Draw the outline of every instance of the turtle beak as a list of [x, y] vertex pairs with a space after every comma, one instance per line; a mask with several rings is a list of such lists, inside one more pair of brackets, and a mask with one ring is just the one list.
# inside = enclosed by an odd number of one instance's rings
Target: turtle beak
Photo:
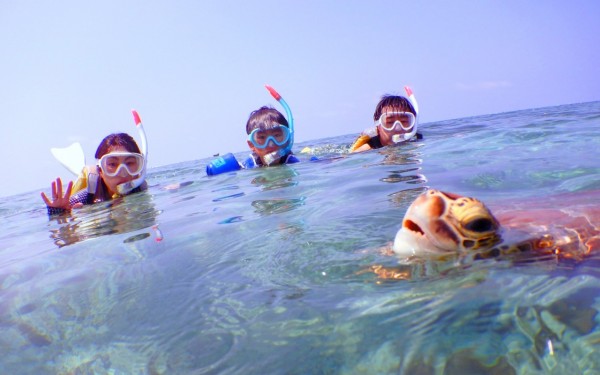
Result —
[[425, 234], [417, 224], [410, 220], [404, 220], [402, 228], [396, 234], [393, 245], [393, 251], [398, 254], [404, 256], [414, 256], [422, 247], [422, 242], [426, 240]]
[[456, 245], [452, 231], [443, 222], [440, 218], [446, 210], [446, 205], [443, 199], [439, 198], [440, 192], [432, 189], [418, 196], [408, 209], [403, 220], [401, 229], [398, 232], [394, 241], [393, 249], [397, 254], [405, 256], [410, 256], [420, 253], [443, 254], [455, 251]]

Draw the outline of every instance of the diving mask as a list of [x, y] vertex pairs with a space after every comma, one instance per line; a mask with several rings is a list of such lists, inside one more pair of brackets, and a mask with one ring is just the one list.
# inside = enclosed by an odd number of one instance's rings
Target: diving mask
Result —
[[291, 134], [289, 128], [283, 125], [279, 125], [266, 129], [254, 129], [249, 135], [249, 140], [256, 148], [261, 149], [267, 148], [271, 142], [276, 146], [281, 147], [285, 145], [289, 142]]
[[403, 130], [408, 133], [414, 126], [416, 122], [416, 117], [412, 112], [390, 112], [382, 113], [376, 124], [380, 126], [385, 130], [389, 132]]
[[100, 158], [98, 164], [103, 172], [105, 174], [110, 177], [114, 177], [120, 174], [122, 169], [123, 169], [131, 176], [139, 175], [144, 169], [145, 163], [144, 157], [139, 153], [125, 152], [114, 152], [106, 154]]
[[379, 125], [384, 131], [393, 133], [391, 139], [393, 143], [399, 143], [410, 140], [417, 133], [416, 116], [411, 112], [402, 111], [400, 112], [387, 112], [382, 114], [375, 125]]

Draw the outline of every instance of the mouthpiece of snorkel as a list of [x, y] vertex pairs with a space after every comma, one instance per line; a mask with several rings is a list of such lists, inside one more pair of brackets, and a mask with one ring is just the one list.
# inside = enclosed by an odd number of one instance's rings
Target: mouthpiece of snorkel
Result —
[[276, 99], [284, 109], [286, 113], [290, 135], [290, 139], [286, 147], [273, 152], [266, 155], [263, 158], [266, 164], [270, 165], [277, 160], [286, 155], [291, 151], [293, 145], [294, 137], [294, 123], [292, 113], [290, 108], [286, 102], [281, 96], [274, 88], [267, 84], [266, 83], [265, 87], [275, 100]]
[[409, 140], [416, 135], [418, 127], [418, 116], [419, 110], [417, 101], [413, 93], [411, 88], [409, 86], [405, 86], [404, 88], [408, 97], [408, 98], [416, 113], [415, 118], [415, 123], [413, 127], [411, 132], [403, 134], [396, 134], [392, 136], [392, 141], [395, 143], [400, 143]]
[[121, 195], [125, 195], [129, 193], [134, 189], [138, 187], [145, 181], [147, 164], [148, 156], [148, 151], [147, 138], [142, 124], [141, 119], [137, 111], [133, 109], [132, 112], [134, 119], [135, 124], [141, 139], [141, 148], [142, 154], [144, 158], [144, 165], [141, 172], [140, 171], [139, 177], [131, 181], [121, 184], [117, 186], [117, 192]]

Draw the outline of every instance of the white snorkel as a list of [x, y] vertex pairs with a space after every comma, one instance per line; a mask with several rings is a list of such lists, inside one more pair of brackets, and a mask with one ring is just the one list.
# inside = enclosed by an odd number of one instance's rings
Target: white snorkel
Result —
[[400, 143], [409, 140], [416, 135], [418, 126], [418, 116], [419, 110], [417, 101], [413, 93], [411, 88], [409, 86], [405, 86], [404, 88], [408, 97], [408, 98], [416, 113], [415, 122], [411, 131], [412, 132], [401, 134], [394, 134], [392, 137], [392, 141], [395, 143]]
[[117, 192], [121, 195], [126, 195], [134, 189], [140, 186], [145, 180], [148, 157], [148, 148], [146, 135], [142, 124], [140, 116], [136, 110], [132, 109], [133, 118], [141, 140], [141, 150], [144, 160], [144, 164], [142, 170], [139, 175], [139, 177], [131, 181], [118, 185], [117, 186]]
[[266, 164], [269, 165], [287, 154], [291, 151], [293, 145], [294, 137], [294, 122], [291, 110], [288, 105], [278, 92], [272, 87], [268, 85], [265, 85], [266, 88], [270, 93], [282, 106], [287, 114], [287, 118], [290, 135], [289, 136], [289, 141], [286, 147], [273, 152], [266, 155], [263, 158]]

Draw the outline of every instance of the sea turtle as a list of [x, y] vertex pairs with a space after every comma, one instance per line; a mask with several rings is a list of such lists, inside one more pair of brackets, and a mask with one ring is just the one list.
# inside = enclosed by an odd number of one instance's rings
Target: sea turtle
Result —
[[[405, 258], [423, 257], [444, 258], [451, 256], [478, 259], [507, 256], [515, 258], [538, 259], [548, 259], [580, 261], [595, 251], [600, 250], [600, 190], [566, 194], [510, 202], [494, 206], [490, 209], [478, 199], [430, 189], [417, 197], [408, 209], [389, 252]], [[374, 266], [370, 269], [380, 277], [402, 279], [410, 277], [405, 269], [390, 268], [379, 266]]]
[[600, 249], [600, 190], [577, 193], [571, 193], [504, 204], [491, 210], [478, 199], [432, 189], [417, 197], [408, 209], [393, 244], [393, 250], [396, 254], [409, 256], [429, 253], [440, 254], [475, 254], [474, 258], [493, 257], [502, 255], [528, 252], [528, 256], [549, 255], [563, 259], [581, 260], [595, 250]]

